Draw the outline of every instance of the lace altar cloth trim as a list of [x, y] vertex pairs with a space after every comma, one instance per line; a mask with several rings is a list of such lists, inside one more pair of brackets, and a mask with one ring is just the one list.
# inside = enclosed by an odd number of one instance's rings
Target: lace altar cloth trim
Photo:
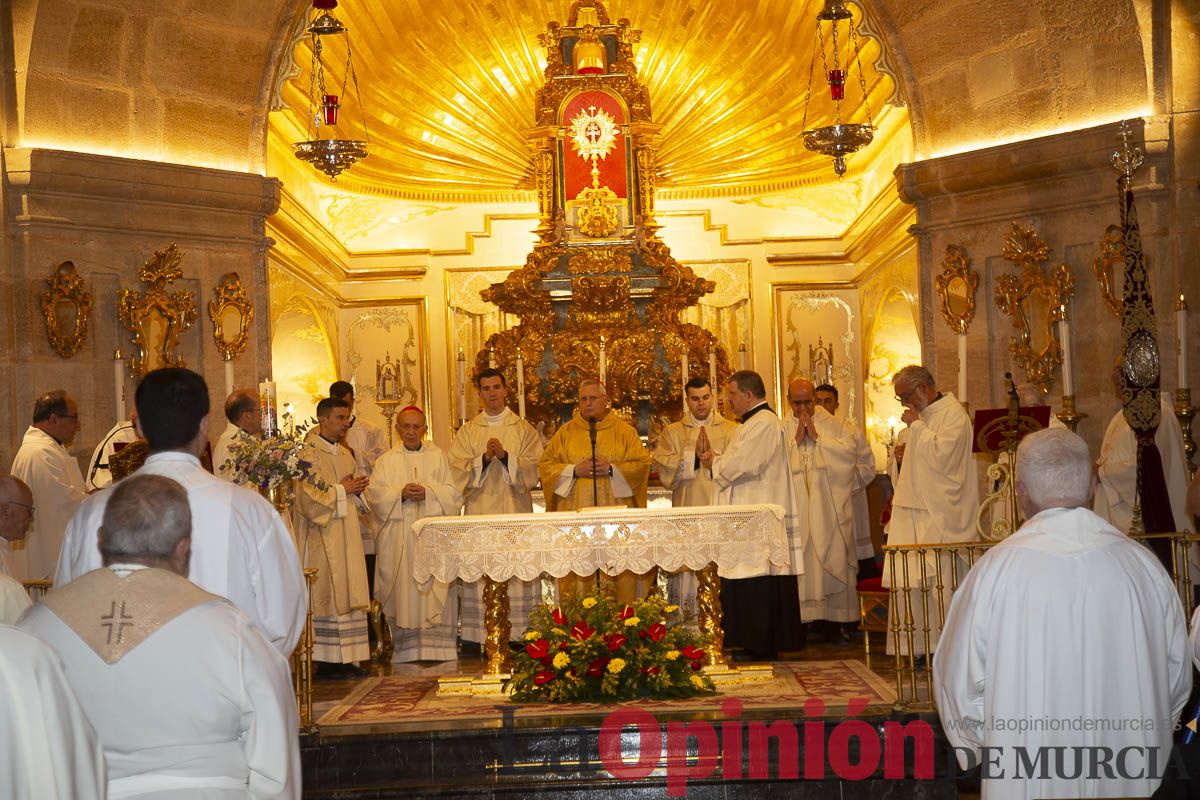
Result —
[[546, 574], [559, 579], [569, 574], [589, 575], [598, 570], [611, 574], [629, 571], [642, 574], [656, 566], [671, 571], [685, 569], [698, 570], [715, 561], [720, 577], [745, 578], [789, 571], [789, 545], [784, 522], [784, 509], [776, 504], [651, 510], [641, 509], [599, 509], [586, 511], [487, 516], [430, 517], [414, 524], [415, 543], [414, 578], [422, 583], [431, 578], [448, 583], [458, 578], [471, 583], [485, 576], [503, 582], [515, 577], [528, 582]]

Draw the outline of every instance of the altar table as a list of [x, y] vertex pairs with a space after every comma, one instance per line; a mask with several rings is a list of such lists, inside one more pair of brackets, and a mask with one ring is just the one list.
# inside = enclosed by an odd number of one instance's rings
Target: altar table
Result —
[[501, 675], [510, 672], [510, 631], [507, 583], [512, 577], [531, 582], [546, 574], [559, 579], [569, 574], [587, 576], [599, 570], [613, 576], [628, 570], [641, 575], [656, 567], [672, 572], [688, 568], [697, 572], [699, 630], [706, 639], [709, 665], [723, 665], [719, 578], [747, 578], [790, 571], [790, 549], [781, 505], [745, 505], [661, 509], [603, 508], [573, 512], [424, 518], [413, 525], [416, 547], [413, 576], [420, 584], [433, 579], [444, 582], [485, 580], [486, 675]]

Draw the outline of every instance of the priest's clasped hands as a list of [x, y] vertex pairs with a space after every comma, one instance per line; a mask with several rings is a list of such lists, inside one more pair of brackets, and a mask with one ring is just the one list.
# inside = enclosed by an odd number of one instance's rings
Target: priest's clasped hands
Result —
[[492, 436], [487, 443], [483, 458], [485, 464], [489, 463], [494, 459], [498, 458], [502, 460], [507, 458], [508, 454], [500, 440]]
[[586, 459], [575, 465], [573, 474], [577, 478], [585, 478], [608, 477], [612, 475], [612, 464], [608, 459], [603, 456], [599, 456], [594, 460], [590, 459]]
[[797, 445], [803, 445], [806, 440], [816, 443], [818, 439], [818, 435], [815, 425], [814, 415], [811, 412], [803, 411], [796, 415], [798, 425], [795, 438]]
[[697, 439], [695, 449], [696, 455], [702, 465], [707, 468], [711, 469], [712, 463], [715, 458], [716, 454], [712, 447], [707, 434], [707, 430], [705, 426], [701, 426]]
[[361, 476], [355, 477], [352, 473], [344, 477], [340, 482], [348, 495], [359, 495], [366, 489], [369, 484], [369, 479], [365, 476]]

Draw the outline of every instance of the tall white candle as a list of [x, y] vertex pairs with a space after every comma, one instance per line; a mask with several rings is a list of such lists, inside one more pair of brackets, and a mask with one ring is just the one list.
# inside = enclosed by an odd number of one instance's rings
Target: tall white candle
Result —
[[681, 378], [680, 382], [681, 392], [686, 401], [686, 383], [690, 380], [689, 373], [689, 365], [688, 352], [685, 346], [681, 359], [681, 370], [680, 374]]
[[710, 383], [715, 391], [717, 384], [717, 358], [715, 350], [710, 349], [709, 354], [709, 377]]
[[224, 359], [224, 366], [226, 389], [226, 395], [227, 397], [234, 392], [234, 371], [233, 362], [231, 358]]
[[127, 419], [125, 407], [124, 376], [124, 358], [123, 354], [120, 350], [116, 350], [113, 355], [114, 361], [115, 403], [116, 417], [117, 421], [123, 421]]
[[599, 349], [599, 358], [598, 377], [601, 383], [606, 383], [607, 376], [606, 375], [606, 344], [605, 337], [601, 334]]
[[958, 358], [959, 365], [958, 372], [958, 400], [965, 403], [967, 390], [967, 368], [966, 364], [967, 354], [967, 337], [965, 333], [957, 334]]
[[1073, 364], [1071, 347], [1070, 326], [1066, 314], [1066, 306], [1061, 306], [1062, 318], [1059, 326], [1060, 338], [1060, 344], [1063, 354], [1063, 390], [1064, 396], [1074, 396], [1073, 371]]
[[745, 342], [741, 342], [739, 348], [739, 369], [744, 370], [748, 369], [748, 350]]
[[460, 347], [457, 359], [457, 384], [456, 388], [457, 400], [457, 415], [459, 421], [465, 421], [466, 417], [466, 364], [465, 355]]
[[278, 416], [276, 386], [273, 380], [269, 379], [259, 385], [260, 405], [262, 416], [262, 432], [264, 436], [271, 436], [278, 433]]
[[523, 374], [524, 370], [524, 362], [523, 355], [518, 351], [516, 358], [516, 373], [519, 418], [524, 419], [526, 412], [525, 399], [524, 378]]
[[1177, 385], [1180, 390], [1189, 390], [1188, 365], [1187, 328], [1187, 305], [1185, 297], [1181, 292], [1176, 305], [1178, 350], [1178, 380]]

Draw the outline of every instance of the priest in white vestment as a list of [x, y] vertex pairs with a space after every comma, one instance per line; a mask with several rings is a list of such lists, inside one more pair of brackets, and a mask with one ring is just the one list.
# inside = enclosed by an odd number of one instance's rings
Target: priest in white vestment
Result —
[[712, 478], [716, 489], [714, 505], [776, 504], [784, 507], [788, 532], [790, 565], [779, 574], [745, 579], [721, 579], [721, 590], [726, 646], [743, 649], [732, 657], [736, 660], [773, 660], [782, 651], [796, 650], [804, 646], [804, 633], [801, 623], [797, 580], [794, 576], [803, 574], [802, 541], [795, 536], [795, 492], [788, 458], [789, 440], [784, 426], [767, 403], [765, 386], [757, 372], [742, 370], [731, 375], [726, 386], [728, 405], [742, 420], [724, 453], [711, 459]]
[[0, 574], [12, 576], [8, 561], [9, 547], [15, 543], [21, 543], [27, 536], [34, 514], [35, 507], [31, 489], [22, 481], [9, 475], [0, 475]]
[[368, 501], [378, 523], [375, 594], [392, 626], [394, 647], [393, 662], [426, 661], [449, 661], [457, 658], [457, 588], [437, 580], [421, 587], [413, 577], [415, 550], [413, 523], [425, 517], [458, 515], [463, 501], [445, 454], [440, 448], [424, 439], [427, 428], [424, 413], [417, 407], [407, 407], [397, 417], [396, 425], [401, 441], [377, 461], [371, 483], [367, 490]]
[[801, 616], [806, 624], [821, 620], [837, 623], [857, 622], [860, 616], [856, 581], [858, 562], [856, 549], [852, 495], [858, 464], [857, 436], [853, 428], [830, 415], [824, 407], [815, 405], [815, 386], [809, 379], [797, 378], [788, 384], [788, 400], [794, 414], [785, 424], [790, 441], [789, 454], [795, 489], [795, 513], [796, 537], [802, 540], [803, 573], [798, 579]]
[[0, 730], [0, 796], [8, 800], [102, 800], [107, 796], [104, 755], [93, 728], [68, 683], [57, 655], [39, 639], [15, 628], [0, 624]]
[[[508, 392], [504, 376], [500, 369], [488, 368], [477, 374], [474, 380], [484, 409], [459, 429], [447, 454], [457, 489], [463, 497], [466, 515], [487, 515], [529, 513], [533, 511], [531, 492], [538, 484], [538, 463], [543, 450], [542, 438], [531, 425], [506, 406]], [[514, 578], [507, 582], [512, 635], [517, 640], [529, 625], [529, 615], [539, 603], [539, 582], [527, 582]], [[464, 641], [482, 643], [485, 639], [482, 596], [483, 580], [461, 589], [461, 627]]]
[[119, 448], [139, 439], [133, 420], [119, 420], [99, 442], [93, 451], [85, 478], [85, 490], [89, 492], [105, 488], [113, 483], [109, 462], [111, 457]]
[[[199, 460], [208, 443], [209, 392], [202, 376], [180, 367], [150, 371], [138, 386], [135, 397], [138, 430], [148, 442], [150, 455], [136, 474], [159, 474], [181, 483], [188, 492], [194, 538], [188, 578], [206, 591], [227, 598], [245, 613], [277, 650], [290, 657], [303, 630], [307, 612], [307, 592], [296, 549], [289, 531], [272, 505], [257, 493], [218, 478], [203, 468]], [[71, 520], [53, 581], [59, 587], [101, 566], [96, 536], [113, 487], [91, 495]]]
[[74, 400], [61, 390], [45, 393], [35, 401], [32, 425], [26, 430], [22, 443], [12, 462], [10, 473], [30, 487], [38, 510], [23, 549], [10, 550], [10, 568], [19, 580], [47, 580], [53, 575], [68, 523], [85, 496], [84, 483], [78, 461], [67, 450], [79, 429], [79, 410]]
[[[1027, 520], [1016, 533], [997, 544], [975, 564], [953, 599], [933, 665], [934, 685], [941, 722], [962, 766], [980, 762], [986, 747], [994, 778], [982, 780], [982, 798], [1148, 797], [1154, 793], [1170, 760], [1174, 726], [1192, 687], [1192, 668], [1182, 605], [1169, 576], [1147, 548], [1133, 541], [1089, 510], [1095, 485], [1087, 443], [1067, 430], [1044, 430], [1025, 437], [1017, 452], [1018, 494]], [[1091, 774], [1090, 762], [1106, 751], [1108, 764]]]
[[62, 660], [67, 679], [105, 749], [109, 800], [140, 796], [163, 798], [300, 798], [301, 778], [297, 730], [298, 715], [287, 661], [229, 601], [204, 591], [185, 578], [192, 532], [187, 490], [169, 478], [139, 471], [113, 488], [103, 516], [98, 545], [105, 565], [50, 593], [23, 617], [19, 626], [48, 644]]
[[297, 481], [294, 517], [297, 544], [304, 568], [316, 568], [318, 572], [312, 591], [314, 638], [313, 660], [331, 664], [350, 665], [370, 659], [367, 618], [370, 601], [358, 514], [354, 501], [369, 485], [368, 479], [357, 472], [354, 457], [343, 442], [350, 418], [347, 402], [334, 398], [324, 398], [317, 405], [318, 426], [307, 435], [302, 457], [313, 464], [313, 475], [325, 485], [321, 488], [308, 481]]
[[[872, 449], [863, 429], [852, 423], [848, 417], [836, 417], [840, 402], [839, 391], [833, 385], [823, 384], [816, 387], [814, 397], [815, 403], [840, 420], [855, 435], [856, 449], [856, 464], [851, 493], [854, 522], [856, 558], [859, 562], [872, 561], [866, 566], [872, 570], [866, 577], [879, 574], [873, 565], [875, 550], [871, 534], [871, 518], [866, 489], [876, 477], [876, 460]], [[860, 570], [865, 566], [859, 563]]]
[[[386, 430], [364, 419], [356, 413], [355, 389], [352, 383], [345, 381], [331, 383], [329, 396], [347, 402], [350, 415], [350, 423], [344, 441], [355, 459], [356, 474], [370, 479], [378, 459], [389, 447], [388, 434]], [[375, 566], [375, 544], [376, 534], [374, 517], [363, 495], [359, 495], [355, 504], [357, 508], [369, 589], [372, 597]]]
[[[903, 464], [899, 470], [888, 528], [888, 545], [956, 544], [978, 541], [976, 524], [979, 507], [979, 490], [976, 461], [972, 453], [972, 421], [953, 394], [939, 392], [930, 373], [924, 367], [913, 365], [902, 368], [892, 379], [897, 398], [906, 407], [901, 420], [907, 425], [908, 438], [903, 450], [897, 449]], [[940, 634], [942, 615], [949, 604], [955, 578], [960, 581], [966, 570], [967, 560], [927, 552], [923, 561], [914, 554], [894, 558], [895, 572], [894, 580], [901, 593], [893, 595], [891, 613], [901, 615], [901, 635], [896, 643], [889, 627], [887, 653], [909, 654], [908, 637], [903, 634], [912, 624], [914, 656], [933, 652]], [[891, 562], [884, 566], [883, 586], [892, 587]]]
[[213, 464], [215, 474], [228, 480], [234, 480], [235, 470], [232, 448], [235, 442], [248, 440], [260, 436], [262, 429], [262, 416], [258, 393], [250, 388], [234, 391], [226, 400], [224, 406], [224, 412], [228, 425], [218, 439], [213, 452]]
[[[708, 377], [695, 377], [685, 384], [685, 407], [682, 419], [667, 426], [660, 434], [651, 455], [663, 486], [672, 490], [672, 507], [707, 506], [713, 503], [716, 488], [712, 481], [711, 461], [725, 451], [737, 428], [737, 424], [725, 418], [714, 409], [715, 399]], [[693, 571], [683, 570], [669, 577], [668, 590], [670, 601], [684, 609], [686, 618], [692, 618], [696, 612], [697, 580]]]
[[[1099, 488], [1096, 493], [1094, 511], [1120, 530], [1128, 532], [1131, 525], [1136, 494], [1137, 447], [1135, 434], [1125, 419], [1123, 410], [1118, 410], [1108, 424], [1101, 446], [1098, 461]], [[1160, 394], [1160, 420], [1154, 439], [1161, 458], [1167, 493], [1176, 531], [1194, 531], [1193, 521], [1185, 508], [1189, 478], [1182, 431], [1166, 392]], [[1200, 582], [1200, 573], [1193, 569], [1193, 582]], [[1193, 555], [1192, 561], [1195, 565], [1198, 561]]]
[[[581, 382], [578, 391], [578, 406], [571, 419], [557, 429], [546, 446], [539, 463], [539, 471], [548, 511], [570, 511], [589, 507], [620, 506], [645, 509], [651, 458], [636, 430], [611, 409], [606, 387], [599, 380], [589, 379]], [[627, 602], [648, 593], [652, 587], [657, 570], [641, 575], [627, 572], [599, 580], [604, 592], [615, 595], [618, 601]], [[559, 593], [591, 593], [596, 591], [597, 578], [571, 575], [559, 580]]]

